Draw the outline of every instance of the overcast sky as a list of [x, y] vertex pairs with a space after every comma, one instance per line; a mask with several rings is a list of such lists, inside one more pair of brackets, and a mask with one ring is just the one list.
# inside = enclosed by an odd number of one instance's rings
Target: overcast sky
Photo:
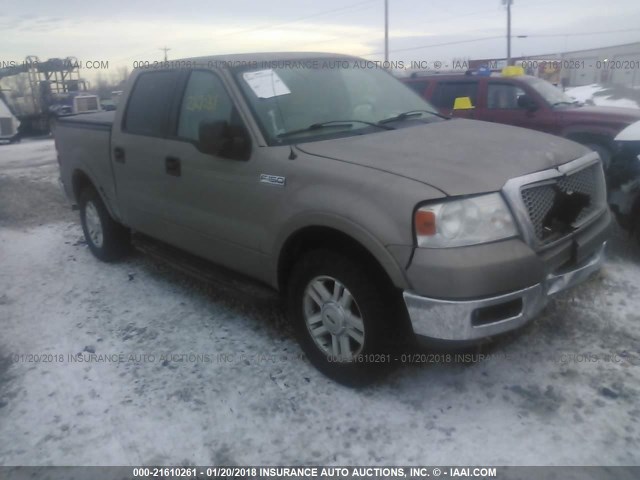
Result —
[[[74, 56], [81, 60], [108, 60], [111, 67], [126, 65], [131, 67], [134, 60], [161, 60], [160, 47], [169, 46], [169, 59], [215, 54], [261, 51], [325, 51], [354, 54], [373, 59], [383, 59], [384, 0], [274, 0], [117, 0], [95, 3], [88, 0], [0, 0], [0, 62], [21, 61], [28, 55], [36, 55], [42, 60], [52, 57]], [[492, 58], [506, 55], [505, 39], [499, 37], [505, 35], [506, 13], [501, 0], [390, 0], [390, 60], [438, 60], [449, 61], [453, 58]], [[513, 0], [513, 35], [528, 35], [513, 40], [513, 55], [533, 55], [640, 41], [640, 0]], [[635, 31], [612, 33], [600, 33], [627, 29]]]

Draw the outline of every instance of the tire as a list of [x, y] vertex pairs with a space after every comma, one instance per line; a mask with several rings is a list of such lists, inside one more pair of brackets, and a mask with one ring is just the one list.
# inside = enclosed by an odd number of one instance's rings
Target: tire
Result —
[[327, 250], [314, 250], [302, 256], [293, 267], [289, 280], [286, 295], [286, 304], [288, 315], [299, 343], [312, 364], [329, 378], [348, 386], [364, 386], [376, 380], [390, 364], [390, 355], [385, 353], [387, 333], [393, 319], [393, 290], [382, 280], [377, 272], [355, 257]]
[[95, 257], [106, 262], [112, 262], [124, 257], [129, 252], [130, 242], [129, 231], [111, 217], [99, 195], [93, 187], [87, 187], [80, 193], [79, 202], [80, 220], [87, 244]]
[[612, 154], [610, 150], [606, 147], [600, 144], [594, 143], [588, 143], [584, 145], [590, 149], [598, 153], [602, 161], [604, 171], [606, 172], [610, 165]]

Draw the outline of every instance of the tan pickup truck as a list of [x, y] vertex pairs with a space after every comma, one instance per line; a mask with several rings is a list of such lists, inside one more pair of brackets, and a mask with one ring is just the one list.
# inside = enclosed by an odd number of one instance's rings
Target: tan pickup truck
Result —
[[365, 383], [380, 364], [394, 360], [385, 345], [396, 335], [459, 342], [475, 341], [520, 327], [539, 313], [552, 295], [578, 283], [600, 267], [610, 220], [601, 163], [597, 154], [572, 141], [515, 127], [440, 116], [432, 106], [387, 73], [358, 58], [330, 54], [294, 53], [241, 55], [198, 58], [135, 70], [116, 112], [62, 118], [54, 131], [62, 182], [69, 197], [79, 206], [81, 223], [90, 249], [101, 261], [121, 258], [133, 236], [196, 259], [195, 264], [212, 266], [280, 292], [301, 345], [313, 364], [332, 378], [348, 383]]

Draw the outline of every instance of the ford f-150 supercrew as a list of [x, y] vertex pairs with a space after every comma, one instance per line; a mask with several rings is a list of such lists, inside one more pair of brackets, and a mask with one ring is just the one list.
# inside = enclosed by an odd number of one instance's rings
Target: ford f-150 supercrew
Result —
[[580, 282], [600, 267], [610, 220], [602, 168], [598, 155], [573, 141], [520, 128], [463, 119], [444, 119], [431, 105], [373, 63], [349, 56], [309, 53], [239, 55], [198, 58], [133, 71], [117, 111], [61, 118], [54, 132], [64, 190], [79, 208], [82, 227], [90, 250], [101, 260], [110, 261], [122, 257], [131, 238], [144, 238], [280, 291], [299, 342], [312, 363], [327, 375], [342, 382], [363, 383], [379, 363], [391, 360], [385, 343], [396, 332], [443, 341], [472, 342], [520, 327], [541, 312], [551, 296]]

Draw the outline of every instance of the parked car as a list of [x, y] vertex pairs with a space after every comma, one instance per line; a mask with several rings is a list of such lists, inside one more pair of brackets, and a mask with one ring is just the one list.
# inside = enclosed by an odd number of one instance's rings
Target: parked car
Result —
[[[599, 153], [606, 170], [614, 149], [613, 139], [623, 128], [640, 119], [640, 109], [610, 107], [586, 106], [566, 95], [562, 90], [543, 79], [522, 74], [496, 75], [477, 75], [470, 71], [465, 74], [437, 74], [402, 78], [403, 82], [437, 108], [443, 114], [528, 128], [560, 136], [576, 141]], [[453, 109], [456, 98], [470, 98], [470, 104], [465, 108]], [[510, 67], [512, 72], [518, 67]]]
[[216, 268], [256, 281], [281, 295], [300, 344], [313, 364], [326, 374], [344, 383], [360, 384], [373, 378], [381, 365], [397, 359], [385, 347], [393, 336], [460, 342], [476, 341], [516, 329], [538, 315], [552, 295], [578, 284], [600, 267], [610, 222], [601, 163], [597, 154], [574, 142], [529, 130], [460, 119], [449, 120], [383, 70], [358, 67], [362, 59], [329, 54], [292, 53], [205, 57], [177, 62], [190, 68], [133, 71], [118, 110], [61, 119], [55, 134], [62, 183], [69, 198], [79, 206], [81, 224], [90, 250], [102, 261], [121, 259], [131, 238], [144, 249], [186, 262], [195, 257], [199, 267]]
[[18, 130], [20, 123], [4, 101], [3, 98], [2, 92], [0, 92], [0, 144], [11, 143], [19, 140]]
[[615, 213], [620, 225], [632, 234], [640, 245], [640, 122], [636, 122], [622, 131], [615, 139], [616, 143], [616, 152], [613, 157], [607, 180], [609, 189], [609, 201], [611, 208]]

